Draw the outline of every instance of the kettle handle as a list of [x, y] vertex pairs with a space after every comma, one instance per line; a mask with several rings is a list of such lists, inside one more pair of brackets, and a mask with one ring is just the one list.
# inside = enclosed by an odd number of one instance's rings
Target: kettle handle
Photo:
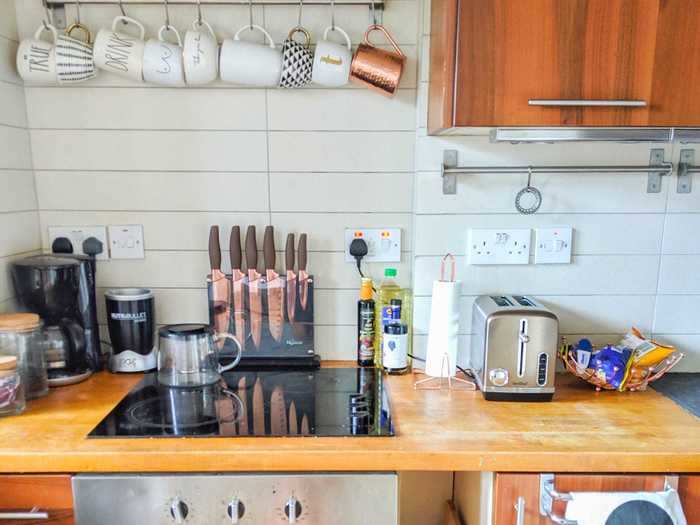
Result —
[[233, 335], [229, 333], [215, 333], [215, 340], [223, 339], [227, 339], [232, 340], [235, 344], [237, 349], [237, 353], [236, 357], [233, 362], [225, 366], [219, 364], [218, 372], [221, 373], [228, 371], [234, 368], [240, 361], [242, 357], [242, 352], [241, 345], [237, 338]]
[[386, 38], [391, 44], [396, 52], [402, 57], [405, 58], [405, 55], [400, 48], [398, 44], [384, 26], [376, 24], [372, 24], [367, 30], [364, 36], [363, 43], [368, 46], [375, 47], [369, 40], [369, 35], [374, 31], [379, 31], [383, 33]]
[[[66, 356], [67, 368], [74, 368], [74, 367], [88, 364], [85, 362], [86, 340], [84, 330], [77, 322], [67, 320], [63, 320], [59, 324], [61, 331], [65, 336], [68, 342], [69, 347], [69, 351]], [[83, 362], [79, 363], [81, 359]]]

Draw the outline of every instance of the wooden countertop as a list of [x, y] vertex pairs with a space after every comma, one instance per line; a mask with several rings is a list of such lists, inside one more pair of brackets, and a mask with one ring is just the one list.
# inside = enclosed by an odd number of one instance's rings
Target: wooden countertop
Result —
[[140, 376], [100, 373], [82, 384], [53, 390], [48, 397], [31, 402], [25, 415], [0, 419], [0, 473], [42, 472], [289, 471], [365, 471], [400, 470], [634, 472], [700, 472], [700, 421], [655, 391], [632, 393], [598, 393], [571, 376], [558, 375], [556, 399], [550, 403], [501, 403], [484, 401], [479, 392], [414, 391], [412, 375], [388, 378], [396, 436], [383, 438], [317, 438], [313, 437], [223, 438], [85, 439], [88, 433], [139, 380]]

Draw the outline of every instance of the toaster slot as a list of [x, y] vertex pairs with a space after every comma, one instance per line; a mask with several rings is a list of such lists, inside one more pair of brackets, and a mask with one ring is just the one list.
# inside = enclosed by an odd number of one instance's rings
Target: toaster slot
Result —
[[497, 306], [502, 307], [514, 306], [513, 304], [508, 297], [504, 296], [491, 296], [491, 299], [495, 302]]
[[532, 301], [527, 298], [523, 296], [513, 296], [513, 297], [518, 304], [525, 307], [535, 307], [535, 305]]
[[517, 373], [518, 377], [523, 377], [525, 374], [527, 344], [529, 340], [527, 333], [528, 323], [527, 319], [521, 319], [519, 325], [518, 350], [518, 354]]

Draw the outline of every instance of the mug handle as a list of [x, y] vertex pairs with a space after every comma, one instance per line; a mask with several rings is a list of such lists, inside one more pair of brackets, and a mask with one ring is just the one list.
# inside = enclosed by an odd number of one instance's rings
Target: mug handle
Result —
[[92, 42], [92, 38], [90, 30], [84, 25], [78, 22], [76, 22], [69, 27], [66, 31], [66, 35], [71, 36], [71, 33], [77, 29], [82, 31], [86, 39], [84, 43], [89, 44]]
[[328, 39], [328, 34], [332, 31], [336, 31], [340, 33], [345, 39], [347, 46], [348, 50], [351, 50], [352, 44], [349, 36], [343, 29], [338, 26], [330, 26], [325, 29], [323, 36], [323, 39], [326, 40]]
[[53, 42], [55, 43], [57, 39], [57, 30], [53, 25], [49, 24], [41, 24], [37, 30], [34, 35], [34, 39], [39, 40], [41, 35], [44, 31], [48, 31], [52, 33], [53, 37]]
[[159, 41], [168, 43], [167, 42], [164, 37], [165, 32], [172, 31], [175, 35], [177, 40], [178, 46], [182, 47], [182, 42], [181, 37], [179, 33], [175, 27], [167, 25], [163, 25], [160, 29], [158, 33], [158, 37]]
[[112, 31], [117, 32], [117, 23], [121, 21], [121, 22], [134, 24], [139, 28], [140, 34], [139, 39], [144, 41], [145, 35], [145, 28], [141, 23], [134, 19], [126, 16], [121, 15], [114, 18], [112, 26]]
[[370, 33], [374, 31], [379, 31], [383, 33], [388, 41], [389, 41], [395, 50], [401, 57], [405, 58], [405, 55], [400, 48], [397, 43], [389, 33], [384, 26], [375, 24], [370, 26], [365, 33], [363, 43], [368, 46], [375, 47], [374, 45], [370, 43], [369, 38]]
[[257, 30], [263, 33], [269, 42], [269, 47], [273, 49], [275, 48], [274, 42], [270, 34], [261, 26], [253, 24], [254, 25], [247, 25], [243, 27], [236, 32], [234, 36], [234, 40], [239, 41], [241, 33], [245, 30], [248, 29], [252, 31]]
[[311, 40], [311, 36], [309, 32], [305, 28], [301, 26], [297, 26], [292, 28], [288, 34], [288, 40], [294, 40], [294, 35], [298, 33], [302, 33], [305, 38], [305, 42], [303, 46], [308, 49], [310, 45]]
[[195, 31], [199, 29], [199, 28], [203, 26], [207, 28], [211, 35], [215, 40], [217, 39], [216, 35], [213, 29], [209, 23], [205, 20], [195, 20], [193, 23], [192, 27]]
[[218, 371], [220, 374], [224, 372], [228, 371], [234, 368], [240, 361], [242, 357], [242, 351], [240, 343], [235, 336], [229, 333], [216, 333], [215, 336], [215, 340], [224, 339], [228, 339], [233, 340], [238, 350], [237, 355], [233, 362], [228, 365], [224, 366], [220, 364], [218, 366]]

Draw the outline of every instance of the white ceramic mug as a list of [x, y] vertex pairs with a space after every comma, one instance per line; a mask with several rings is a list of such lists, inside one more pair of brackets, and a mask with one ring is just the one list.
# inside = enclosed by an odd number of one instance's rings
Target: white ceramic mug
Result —
[[[58, 84], [68, 84], [79, 83], [96, 77], [97, 73], [94, 62], [93, 46], [90, 44], [91, 36], [89, 29], [80, 23], [76, 23], [66, 30], [66, 34], [59, 35], [55, 45], [56, 67], [56, 73]], [[78, 29], [84, 32], [85, 41], [80, 40], [72, 36], [72, 32]]]
[[[18, 47], [16, 63], [18, 72], [21, 78], [27, 82], [47, 84], [55, 84], [57, 81], [56, 75], [55, 44], [57, 37], [57, 31], [52, 25], [46, 24], [42, 24], [35, 33], [33, 38], [22, 40]], [[50, 31], [53, 37], [53, 42], [44, 41], [40, 39], [41, 34], [45, 31]]]
[[[263, 27], [256, 25], [247, 25], [237, 31], [232, 39], [226, 39], [222, 46], [220, 61], [221, 80], [238, 84], [265, 87], [276, 87], [279, 83], [282, 70], [282, 58], [280, 50], [276, 48], [271, 36]], [[262, 32], [270, 44], [265, 45], [244, 41], [239, 38], [245, 30], [256, 30]]]
[[[124, 16], [117, 16], [113, 21], [111, 29], [101, 29], [97, 34], [94, 46], [94, 57], [95, 65], [101, 69], [138, 82], [144, 82], [142, 77], [145, 30], [142, 24], [134, 19]], [[135, 37], [126, 33], [117, 31], [117, 25], [120, 21], [136, 25], [139, 29], [139, 36]]]
[[214, 31], [206, 21], [195, 20], [192, 29], [187, 31], [185, 35], [183, 50], [185, 80], [188, 85], [201, 85], [210, 83], [217, 78], [219, 69], [219, 46]]
[[[160, 28], [158, 35], [158, 39], [150, 39], [146, 42], [143, 59], [143, 77], [146, 82], [156, 84], [168, 86], [185, 86], [184, 75], [182, 41], [178, 31], [174, 27], [165, 25]], [[176, 36], [177, 45], [167, 42], [164, 37], [166, 31], [171, 30]]]
[[[317, 43], [314, 59], [312, 75], [312, 82], [323, 86], [334, 87], [345, 85], [349, 82], [350, 71], [350, 67], [352, 60], [351, 41], [347, 33], [341, 28], [337, 26], [330, 26], [324, 30], [323, 39]], [[328, 36], [331, 31], [336, 31], [344, 37], [345, 41], [345, 45], [334, 42], [328, 40]]]

